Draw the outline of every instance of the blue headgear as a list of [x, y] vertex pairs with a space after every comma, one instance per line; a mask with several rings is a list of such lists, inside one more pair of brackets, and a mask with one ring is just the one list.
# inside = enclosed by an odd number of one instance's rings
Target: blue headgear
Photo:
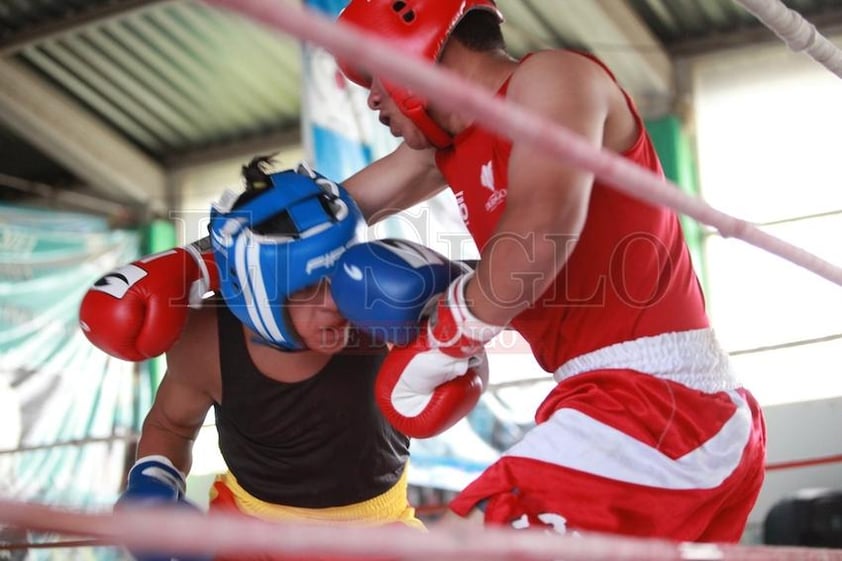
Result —
[[[264, 190], [243, 204], [237, 204], [233, 193], [226, 193], [221, 201], [212, 206], [209, 228], [216, 262], [220, 273], [220, 291], [228, 306], [237, 318], [271, 344], [290, 351], [305, 349], [287, 316], [285, 303], [290, 294], [316, 284], [331, 273], [339, 257], [347, 248], [361, 240], [365, 230], [365, 222], [359, 208], [344, 188], [300, 164], [298, 169], [266, 174]], [[267, 223], [285, 214], [294, 231], [275, 233], [267, 230]]]

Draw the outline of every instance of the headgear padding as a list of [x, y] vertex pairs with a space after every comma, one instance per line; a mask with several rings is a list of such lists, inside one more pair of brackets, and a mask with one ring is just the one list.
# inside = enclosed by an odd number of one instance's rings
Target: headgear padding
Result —
[[[267, 174], [267, 186], [254, 197], [238, 205], [232, 194], [212, 206], [209, 226], [215, 258], [220, 274], [220, 291], [228, 306], [237, 318], [267, 341], [285, 350], [302, 350], [304, 346], [293, 329], [286, 310], [287, 298], [293, 293], [316, 284], [331, 273], [339, 256], [350, 246], [360, 241], [365, 231], [365, 222], [359, 208], [344, 188], [314, 172], [301, 164], [298, 169]], [[286, 224], [282, 231], [272, 231], [272, 224], [280, 222]]]
[[[437, 61], [453, 30], [466, 14], [475, 9], [491, 11], [502, 23], [503, 17], [492, 0], [352, 0], [337, 18], [339, 22], [355, 26], [369, 33], [393, 42], [396, 50], [431, 61]], [[430, 142], [436, 148], [445, 148], [452, 143], [451, 135], [438, 125], [427, 113], [427, 101], [395, 83], [383, 82], [384, 86], [403, 114], [409, 117]], [[340, 69], [349, 80], [366, 88], [371, 88], [371, 77], [362, 72], [350, 61], [338, 59]]]

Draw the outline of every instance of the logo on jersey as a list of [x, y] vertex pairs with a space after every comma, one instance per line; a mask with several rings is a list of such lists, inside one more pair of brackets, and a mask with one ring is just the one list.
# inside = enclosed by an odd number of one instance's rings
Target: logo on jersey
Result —
[[493, 163], [490, 159], [487, 163], [481, 166], [480, 181], [481, 185], [492, 192], [496, 191], [494, 179]]
[[469, 210], [465, 200], [463, 190], [458, 192], [454, 193], [463, 223], [467, 226], [469, 223]]
[[485, 210], [489, 213], [493, 211], [505, 201], [507, 194], [507, 189], [497, 189], [495, 183], [494, 176], [493, 161], [489, 160], [486, 164], [482, 165], [480, 173], [480, 184], [491, 192], [485, 204]]

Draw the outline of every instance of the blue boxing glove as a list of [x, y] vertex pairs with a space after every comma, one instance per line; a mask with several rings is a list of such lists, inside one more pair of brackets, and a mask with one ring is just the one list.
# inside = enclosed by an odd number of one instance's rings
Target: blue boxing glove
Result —
[[429, 314], [437, 310], [438, 302], [445, 300], [450, 287], [469, 277], [471, 270], [468, 265], [451, 261], [433, 250], [410, 241], [387, 239], [352, 246], [341, 256], [331, 280], [331, 292], [338, 309], [353, 325], [372, 334], [376, 340], [389, 342], [394, 344], [380, 368], [375, 383], [375, 400], [386, 419], [396, 428], [410, 437], [427, 438], [439, 434], [454, 424], [474, 407], [488, 383], [488, 364], [483, 345], [470, 349], [470, 353], [453, 355], [439, 349], [439, 343], [431, 337]]
[[432, 249], [408, 240], [383, 239], [355, 245], [346, 250], [340, 258], [331, 279], [331, 293], [338, 310], [354, 326], [370, 334], [375, 341], [406, 345], [418, 336], [422, 317], [426, 305], [437, 295], [444, 292], [453, 281], [471, 270], [467, 265], [448, 259]]
[[[172, 505], [181, 508], [185, 507], [200, 513], [199, 508], [185, 497], [186, 485], [184, 477], [165, 456], [154, 455], [139, 458], [129, 472], [127, 487], [116, 503], [115, 510], [121, 510]], [[187, 558], [182, 556], [177, 558], [170, 555], [147, 552], [134, 552], [130, 554], [138, 561], [198, 561], [210, 558], [193, 556]]]

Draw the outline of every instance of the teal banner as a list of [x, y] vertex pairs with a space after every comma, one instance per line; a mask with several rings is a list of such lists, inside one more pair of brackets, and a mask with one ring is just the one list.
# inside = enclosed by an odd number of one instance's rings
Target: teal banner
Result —
[[104, 219], [87, 215], [0, 205], [0, 493], [13, 498], [82, 508], [111, 507], [123, 481], [126, 457], [137, 431], [138, 408], [149, 406], [137, 402], [135, 386], [143, 372], [134, 364], [111, 358], [91, 345], [78, 327], [78, 310], [83, 295], [94, 281], [113, 267], [139, 257], [139, 235], [133, 231], [112, 231]]

